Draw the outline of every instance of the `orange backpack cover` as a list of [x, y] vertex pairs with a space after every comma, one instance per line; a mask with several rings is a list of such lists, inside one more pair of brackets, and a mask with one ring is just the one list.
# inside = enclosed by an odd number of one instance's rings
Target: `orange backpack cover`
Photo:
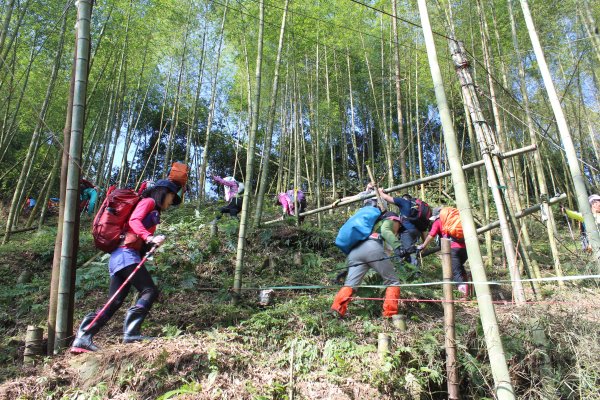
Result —
[[462, 225], [458, 209], [450, 207], [444, 207], [440, 212], [440, 217], [442, 229], [442, 234], [445, 236], [449, 236], [455, 239], [461, 240], [464, 239], [464, 234]]
[[186, 164], [178, 162], [174, 162], [172, 166], [168, 178], [169, 180], [176, 183], [182, 187], [186, 185], [188, 180], [189, 168]]

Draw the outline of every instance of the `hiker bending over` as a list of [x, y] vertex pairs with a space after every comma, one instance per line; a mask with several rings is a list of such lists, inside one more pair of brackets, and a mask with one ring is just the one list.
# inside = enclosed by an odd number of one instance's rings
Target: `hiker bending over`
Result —
[[[399, 208], [400, 214], [402, 217], [402, 227], [400, 235], [400, 240], [404, 249], [406, 250], [414, 248], [421, 234], [421, 233], [412, 222], [408, 221], [408, 217], [410, 217], [413, 206], [412, 198], [409, 194], [405, 194], [401, 197], [393, 197], [385, 193], [380, 187], [379, 192], [381, 199], [394, 204]], [[418, 268], [418, 263], [416, 253], [412, 252], [405, 255], [405, 260], [417, 268], [416, 275], [418, 277], [422, 274]]]
[[[286, 192], [279, 193], [276, 197], [275, 201], [275, 205], [282, 205], [282, 215], [281, 220], [283, 220], [286, 215], [291, 216], [295, 216], [295, 203], [298, 202], [298, 212], [299, 214], [305, 211], [307, 204], [305, 196], [302, 190], [299, 189], [295, 190], [291, 189]], [[302, 216], [298, 218], [300, 223], [303, 221], [304, 217]]]
[[25, 202], [24, 207], [25, 212], [29, 214], [32, 211], [35, 206], [37, 202], [36, 201], [33, 197], [29, 196], [28, 196]]
[[80, 205], [81, 211], [86, 211], [88, 215], [93, 215], [98, 197], [98, 188], [88, 180], [81, 178], [80, 181]]
[[337, 293], [331, 307], [331, 313], [339, 318], [344, 317], [356, 287], [361, 283], [363, 278], [370, 268], [374, 269], [383, 279], [383, 285], [388, 286], [385, 292], [385, 297], [383, 305], [383, 317], [390, 317], [398, 313], [398, 304], [400, 297], [400, 282], [392, 262], [384, 251], [384, 242], [394, 250], [394, 254], [399, 257], [404, 257], [405, 253], [398, 238], [398, 234], [401, 228], [401, 219], [394, 212], [386, 212], [381, 219], [375, 225], [370, 236], [351, 249], [347, 257], [348, 273], [344, 285]]
[[453, 282], [459, 282], [458, 289], [465, 297], [468, 296], [468, 285], [463, 283], [468, 279], [464, 265], [468, 258], [466, 248], [464, 237], [458, 238], [453, 236], [463, 236], [454, 232], [462, 232], [462, 225], [459, 214], [457, 209], [449, 207], [438, 207], [433, 210], [432, 215], [430, 219], [433, 223], [431, 228], [423, 244], [417, 246], [417, 251], [423, 251], [436, 236], [451, 239], [451, 256], [452, 276]]
[[223, 185], [225, 190], [225, 199], [228, 203], [226, 206], [219, 209], [220, 213], [216, 218], [216, 220], [220, 219], [224, 213], [229, 213], [230, 217], [237, 218], [237, 214], [241, 211], [243, 199], [239, 196], [244, 192], [244, 184], [235, 180], [236, 179], [230, 176], [223, 178], [217, 176], [213, 176], [213, 180], [218, 183]]
[[[165, 235], [155, 235], [156, 225], [160, 223], [160, 213], [173, 205], [181, 204], [181, 197], [177, 194], [181, 187], [168, 180], [158, 180], [152, 188], [145, 190], [142, 194], [142, 198], [137, 204], [124, 228], [125, 234], [120, 246], [111, 253], [109, 263], [110, 284], [109, 289], [109, 299], [113, 296], [141, 261], [142, 253], [154, 246], [158, 246], [165, 241]], [[141, 335], [141, 326], [153, 303], [157, 299], [159, 292], [145, 266], [141, 266], [129, 282], [92, 326], [87, 327], [97, 315], [97, 311], [87, 314], [83, 319], [71, 348], [72, 353], [92, 352], [98, 350], [92, 340], [93, 336], [106, 324], [123, 303], [132, 285], [138, 290], [139, 296], [136, 304], [127, 311], [124, 322], [123, 334], [123, 343], [129, 343], [151, 338]]]
[[[375, 195], [375, 185], [373, 182], [369, 182], [366, 187], [364, 191], [352, 196], [347, 196], [340, 199], [334, 201], [333, 205], [335, 206], [339, 203], [354, 200], [364, 200], [362, 204], [377, 207], [377, 199]], [[387, 202], [384, 201], [384, 206], [387, 207]]]
[[[589, 252], [591, 253], [592, 249], [587, 236], [586, 229], [584, 222], [583, 216], [581, 213], [568, 209], [561, 205], [561, 210], [567, 217], [575, 220], [580, 222], [580, 239], [581, 237], [582, 250]], [[588, 200], [591, 206], [592, 214], [596, 222], [597, 229], [600, 231], [600, 195], [594, 194], [589, 196]]]

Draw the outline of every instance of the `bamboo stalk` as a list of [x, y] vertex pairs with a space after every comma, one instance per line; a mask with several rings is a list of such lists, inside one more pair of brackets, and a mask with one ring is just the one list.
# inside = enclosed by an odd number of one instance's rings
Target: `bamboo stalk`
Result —
[[448, 400], [454, 400], [459, 398], [459, 385], [458, 368], [456, 358], [455, 321], [455, 316], [453, 299], [452, 282], [451, 240], [446, 238], [441, 238], [441, 247], [443, 278], [444, 283], [443, 288], [444, 304], [443, 302], [444, 316], [445, 344], [446, 354], [446, 366], [447, 376]]

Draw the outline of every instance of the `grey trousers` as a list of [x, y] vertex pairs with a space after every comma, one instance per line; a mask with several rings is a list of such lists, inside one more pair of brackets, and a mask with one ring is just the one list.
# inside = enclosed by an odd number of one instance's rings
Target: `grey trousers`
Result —
[[[400, 234], [400, 239], [403, 249], [408, 249], [412, 246], [415, 245], [421, 235], [417, 229], [413, 229], [409, 230], [406, 230]], [[418, 263], [416, 253], [411, 253], [405, 257], [404, 260], [415, 266], [418, 266]]]
[[348, 273], [344, 286], [348, 286], [352, 287], [360, 285], [365, 274], [372, 268], [383, 278], [383, 285], [399, 285], [400, 283], [393, 265], [390, 259], [381, 260], [379, 259], [389, 257], [385, 254], [382, 241], [378, 240], [368, 239], [357, 246], [349, 253], [347, 261], [349, 266]]

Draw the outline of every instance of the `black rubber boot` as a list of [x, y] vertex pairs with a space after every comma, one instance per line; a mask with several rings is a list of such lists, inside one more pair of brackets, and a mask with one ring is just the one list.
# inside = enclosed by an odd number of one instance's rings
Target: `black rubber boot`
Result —
[[124, 328], [123, 343], [129, 343], [136, 342], [144, 340], [153, 340], [153, 337], [144, 336], [140, 334], [141, 326], [149, 311], [148, 309], [143, 307], [138, 306], [134, 306], [129, 308], [124, 321]]
[[94, 352], [100, 349], [92, 341], [94, 335], [105, 325], [107, 319], [101, 317], [96, 320], [93, 325], [88, 328], [88, 326], [96, 316], [97, 314], [94, 312], [86, 315], [82, 321], [71, 347], [70, 351], [77, 354], [81, 353]]

